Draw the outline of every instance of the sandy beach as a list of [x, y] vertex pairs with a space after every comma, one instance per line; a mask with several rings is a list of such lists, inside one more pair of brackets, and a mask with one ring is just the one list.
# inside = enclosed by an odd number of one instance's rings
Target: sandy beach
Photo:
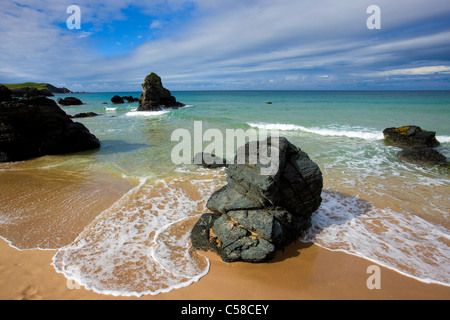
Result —
[[206, 253], [211, 263], [210, 272], [199, 281], [187, 287], [153, 296], [149, 295], [139, 297], [115, 297], [111, 295], [102, 295], [78, 286], [56, 272], [51, 264], [55, 250], [29, 250], [21, 251], [11, 248], [3, 239], [0, 243], [0, 300], [102, 300], [106, 299], [181, 300], [284, 300], [325, 299], [441, 299], [446, 300], [450, 298], [450, 288], [441, 285], [427, 284], [405, 276], [386, 268], [381, 267], [381, 289], [369, 290], [365, 284], [370, 275], [366, 273], [368, 267], [374, 264], [369, 261], [340, 252], [332, 252], [315, 245], [307, 246], [301, 243], [293, 244], [271, 262], [262, 264], [234, 263], [230, 264], [224, 263], [213, 253]]

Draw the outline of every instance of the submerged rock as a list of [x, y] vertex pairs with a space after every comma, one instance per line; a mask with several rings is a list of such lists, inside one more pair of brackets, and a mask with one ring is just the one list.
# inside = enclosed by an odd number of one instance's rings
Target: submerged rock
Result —
[[195, 155], [193, 159], [195, 165], [196, 164], [202, 166], [209, 169], [213, 169], [217, 168], [226, 167], [228, 166], [225, 159], [219, 157], [213, 154], [202, 152], [200, 152]]
[[89, 112], [85, 113], [79, 113], [72, 116], [73, 115], [68, 115], [68, 117], [72, 119], [75, 118], [83, 118], [99, 116], [99, 114], [92, 112]]
[[122, 99], [127, 101], [128, 103], [137, 102], [140, 100], [137, 98], [135, 98], [131, 96], [123, 96]]
[[144, 83], [142, 85], [143, 91], [139, 98], [139, 106], [136, 111], [158, 111], [166, 109], [176, 109], [185, 106], [183, 103], [177, 102], [175, 97], [171, 95], [170, 91], [163, 87], [160, 77], [156, 73], [152, 73], [146, 76]]
[[[317, 165], [311, 160], [307, 154], [284, 138], [274, 142], [269, 138], [266, 142], [268, 147], [272, 146], [278, 149], [278, 171], [270, 175], [261, 175], [261, 164], [249, 164], [250, 150], [255, 150], [259, 154], [261, 150], [261, 142], [250, 142], [243, 147], [247, 156], [245, 164], [230, 164], [226, 171], [228, 184], [213, 193], [207, 203], [207, 208], [214, 213], [203, 214], [192, 230], [191, 237], [193, 248], [199, 250], [212, 250], [218, 253], [224, 261], [230, 262], [234, 261], [261, 262], [273, 258], [277, 250], [285, 247], [300, 237], [302, 233], [308, 229], [312, 213], [319, 208], [321, 201], [321, 193], [323, 185], [322, 173]], [[252, 149], [250, 145], [256, 143], [258, 148]]]
[[98, 148], [100, 144], [99, 140], [81, 123], [73, 122], [61, 108], [57, 105], [55, 101], [42, 97], [32, 97], [19, 100], [6, 101], [0, 102], [0, 162], [15, 161], [25, 160], [34, 157], [46, 155], [70, 153]]
[[449, 166], [449, 163], [444, 155], [432, 148], [414, 148], [410, 150], [404, 150], [400, 151], [397, 155], [399, 159], [411, 163], [426, 166]]

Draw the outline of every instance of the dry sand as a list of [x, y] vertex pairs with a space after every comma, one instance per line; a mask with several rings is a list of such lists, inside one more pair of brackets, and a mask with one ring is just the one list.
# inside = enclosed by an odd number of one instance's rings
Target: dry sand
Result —
[[[228, 264], [223, 262], [213, 253], [206, 254], [211, 261], [210, 273], [190, 286], [153, 296], [144, 296], [139, 299], [163, 299], [176, 300], [180, 299], [207, 300], [215, 299], [226, 300], [289, 300], [312, 299], [450, 299], [450, 287], [433, 284], [427, 284], [405, 276], [386, 268], [381, 267], [381, 289], [367, 289], [366, 282], [369, 276], [366, 272], [372, 262], [340, 252], [333, 252], [314, 245], [307, 246], [301, 243], [296, 243], [287, 248], [284, 253], [280, 253], [273, 262], [261, 264], [235, 263]], [[97, 294], [82, 287], [78, 289], [61, 274], [55, 272], [51, 263], [55, 250], [30, 250], [20, 251], [11, 247], [4, 241], [0, 241], [0, 300], [27, 299], [47, 299], [56, 300], [81, 299], [85, 300], [108, 299], [138, 299]]]

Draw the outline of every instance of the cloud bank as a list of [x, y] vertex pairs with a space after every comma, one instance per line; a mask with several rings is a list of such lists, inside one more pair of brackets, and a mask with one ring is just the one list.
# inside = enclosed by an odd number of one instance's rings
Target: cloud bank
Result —
[[376, 1], [381, 10], [382, 29], [370, 31], [365, 25], [369, 16], [366, 11], [373, 1], [254, 0], [250, 1], [221, 0], [215, 1], [152, 0], [147, 2], [130, 0], [77, 1], [82, 13], [82, 30], [68, 30], [66, 26], [67, 8], [73, 1], [7, 1], [2, 1], [0, 17], [0, 82], [41, 81], [89, 91], [139, 90], [146, 73], [155, 72], [161, 75], [166, 86], [173, 90], [230, 89], [450, 89], [450, 21], [450, 3], [446, 0]]

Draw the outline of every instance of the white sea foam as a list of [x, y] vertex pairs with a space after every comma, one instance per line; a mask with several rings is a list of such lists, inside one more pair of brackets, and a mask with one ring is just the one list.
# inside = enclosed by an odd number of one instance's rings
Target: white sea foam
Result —
[[356, 138], [368, 140], [378, 140], [383, 139], [383, 135], [381, 132], [366, 130], [359, 128], [344, 128], [340, 129], [328, 128], [308, 128], [303, 126], [291, 124], [269, 123], [258, 123], [248, 122], [247, 124], [254, 127], [261, 129], [269, 130], [292, 131], [301, 131], [315, 134], [325, 136], [343, 136], [351, 138]]
[[170, 110], [165, 110], [161, 111], [131, 111], [126, 113], [125, 115], [128, 116], [139, 116], [146, 117], [159, 116], [170, 112]]
[[436, 139], [441, 143], [450, 143], [450, 136], [436, 136]]
[[221, 173], [217, 171], [212, 179], [181, 179], [173, 178], [150, 182], [144, 179], [141, 184], [129, 192], [111, 208], [103, 212], [91, 225], [86, 228], [72, 244], [60, 249], [52, 260], [56, 270], [62, 273], [69, 279], [74, 280], [87, 288], [99, 293], [121, 296], [139, 296], [147, 294], [153, 295], [186, 286], [198, 280], [209, 271], [209, 261], [204, 257], [191, 252], [189, 237], [193, 224], [206, 209], [205, 204], [208, 197], [216, 189]]
[[105, 107], [105, 110], [108, 111], [116, 111], [117, 109], [117, 107]]
[[313, 214], [311, 227], [308, 232], [300, 241], [312, 242], [331, 250], [342, 251], [365, 258], [427, 283], [438, 283], [443, 285], [450, 286], [450, 272], [448, 265], [450, 254], [450, 249], [448, 245], [450, 238], [449, 232], [442, 227], [433, 224], [412, 214], [401, 213], [390, 209], [379, 209], [367, 202], [338, 192], [326, 190], [322, 194], [323, 202], [320, 208]]

